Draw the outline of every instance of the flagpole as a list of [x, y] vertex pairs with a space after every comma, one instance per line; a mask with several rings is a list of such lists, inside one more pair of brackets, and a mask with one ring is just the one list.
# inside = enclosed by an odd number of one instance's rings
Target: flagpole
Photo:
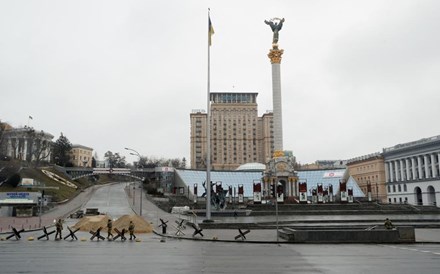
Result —
[[207, 192], [206, 199], [206, 220], [209, 221], [211, 220], [211, 181], [210, 177], [211, 153], [211, 145], [210, 126], [211, 122], [210, 103], [210, 51], [211, 33], [210, 10], [208, 7], [208, 57], [207, 80], [207, 133], [206, 131], [207, 139], [207, 145], [206, 168], [206, 181], [207, 189], [206, 187]]

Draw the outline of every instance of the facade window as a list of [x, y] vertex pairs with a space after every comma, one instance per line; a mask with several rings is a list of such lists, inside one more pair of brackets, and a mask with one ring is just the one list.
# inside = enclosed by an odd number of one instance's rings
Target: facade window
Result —
[[398, 192], [401, 192], [401, 185], [399, 183], [398, 188]]
[[407, 190], [407, 185], [405, 183], [403, 186], [404, 191], [406, 192]]
[[393, 192], [396, 192], [396, 187], [397, 186], [393, 185]]

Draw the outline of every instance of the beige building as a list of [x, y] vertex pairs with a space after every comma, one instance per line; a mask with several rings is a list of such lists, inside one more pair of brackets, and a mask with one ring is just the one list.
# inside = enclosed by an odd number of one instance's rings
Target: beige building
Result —
[[384, 203], [387, 202], [387, 195], [385, 181], [385, 163], [382, 154], [377, 153], [367, 155], [355, 158], [348, 160], [346, 165], [348, 170], [349, 175], [353, 177], [356, 181], [359, 186], [366, 196], [368, 195], [367, 185], [370, 184], [371, 186], [372, 199], [377, 200]]
[[[243, 164], [253, 162], [266, 163], [273, 153], [273, 113], [267, 113], [258, 118], [258, 106], [256, 101], [258, 93], [213, 92], [210, 96], [211, 104], [211, 168], [215, 170], [233, 170]], [[191, 140], [191, 168], [196, 169], [201, 169], [206, 168], [207, 142], [206, 134], [207, 128], [207, 114], [201, 110], [195, 110], [190, 114], [191, 126], [191, 132], [190, 136]]]
[[93, 149], [88, 147], [76, 144], [73, 144], [70, 153], [70, 160], [75, 167], [92, 167], [92, 157]]

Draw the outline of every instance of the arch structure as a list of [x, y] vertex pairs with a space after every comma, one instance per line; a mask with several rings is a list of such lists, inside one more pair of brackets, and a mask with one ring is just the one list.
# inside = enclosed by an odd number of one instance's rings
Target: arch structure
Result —
[[437, 205], [436, 200], [436, 193], [435, 189], [431, 184], [427, 189], [427, 199], [428, 205], [432, 205], [435, 206]]
[[422, 191], [420, 187], [415, 187], [414, 192], [414, 197], [415, 205], [423, 205], [423, 198]]

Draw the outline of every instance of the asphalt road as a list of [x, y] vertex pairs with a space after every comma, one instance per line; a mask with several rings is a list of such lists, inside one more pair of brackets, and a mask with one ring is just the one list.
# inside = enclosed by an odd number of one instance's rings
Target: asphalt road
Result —
[[[26, 239], [31, 236], [37, 237], [43, 233], [39, 231], [25, 234], [20, 241], [12, 240], [0, 241], [0, 273], [155, 273], [357, 273], [440, 273], [440, 244], [384, 245], [373, 244], [369, 245], [355, 244], [318, 245], [300, 244], [251, 244], [244, 242], [225, 242], [166, 239], [163, 243], [161, 237], [154, 234], [139, 234], [140, 242], [102, 241], [89, 241], [90, 235], [86, 232], [77, 232], [78, 238], [87, 238], [87, 241], [54, 241], [52, 236], [50, 240], [32, 241]], [[133, 196], [127, 197], [124, 191], [124, 184], [101, 187], [97, 189], [85, 207], [95, 207], [115, 217], [132, 212]], [[144, 204], [144, 216], [156, 225], [156, 219], [170, 217], [170, 215], [152, 208], [150, 204]], [[72, 225], [77, 220], [68, 220], [66, 225]]]

